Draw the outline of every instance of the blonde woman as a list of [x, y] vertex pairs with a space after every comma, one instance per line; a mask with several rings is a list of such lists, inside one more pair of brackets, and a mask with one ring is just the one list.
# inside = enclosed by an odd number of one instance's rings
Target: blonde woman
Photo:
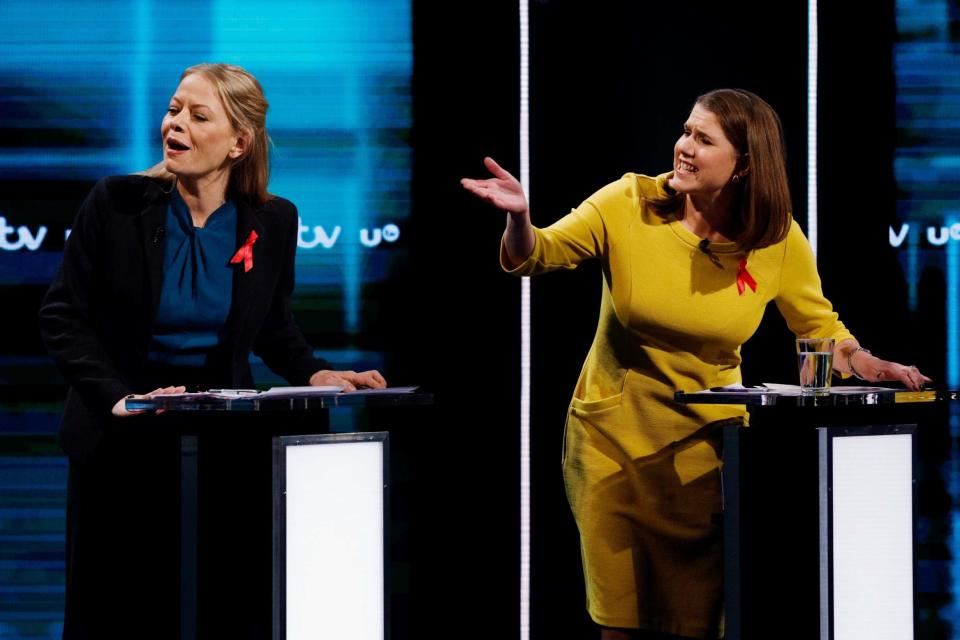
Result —
[[248, 354], [256, 352], [271, 369], [295, 385], [386, 386], [379, 372], [336, 371], [315, 356], [291, 314], [298, 216], [293, 203], [268, 193], [267, 103], [257, 80], [242, 68], [224, 64], [201, 64], [185, 70], [161, 123], [163, 161], [141, 174], [105, 178], [95, 186], [80, 210], [65, 249], [63, 262], [40, 309], [40, 326], [47, 349], [70, 386], [58, 439], [69, 457], [65, 638], [178, 637], [180, 600], [179, 511], [179, 440], [165, 424], [171, 416], [133, 415], [124, 408], [126, 397], [177, 392], [190, 388], [245, 388], [253, 385]]

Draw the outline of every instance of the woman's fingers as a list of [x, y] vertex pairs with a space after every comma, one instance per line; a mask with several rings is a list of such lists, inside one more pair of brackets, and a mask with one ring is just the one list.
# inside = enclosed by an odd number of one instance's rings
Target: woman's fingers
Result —
[[323, 370], [315, 373], [310, 379], [310, 384], [314, 386], [333, 385], [340, 385], [345, 392], [354, 391], [358, 388], [370, 388], [377, 389], [386, 387], [387, 383], [384, 377], [377, 370], [371, 370], [358, 373], [354, 371], [331, 371]]
[[187, 387], [184, 386], [170, 386], [158, 388], [146, 395], [150, 396], [157, 395], [173, 394], [184, 393]]
[[[186, 389], [185, 386], [171, 386], [158, 388], [147, 394], [131, 394], [121, 399], [115, 404], [111, 410], [112, 415], [119, 417], [125, 417], [142, 414], [147, 412], [147, 410], [137, 410], [131, 411], [126, 409], [126, 401], [129, 399], [148, 399], [153, 396], [184, 393]], [[160, 414], [166, 411], [166, 409], [156, 409], [155, 413]]]
[[130, 411], [126, 409], [126, 400], [131, 399], [143, 398], [145, 396], [141, 396], [132, 394], [122, 398], [111, 408], [111, 414], [117, 417], [126, 417], [139, 414], [145, 412], [142, 410]]
[[349, 392], [356, 391], [356, 387], [351, 381], [344, 377], [338, 377], [337, 380], [338, 380], [337, 384], [342, 387], [341, 391], [345, 392]]
[[505, 170], [494, 160], [490, 157], [484, 157], [484, 163], [487, 169], [496, 177], [500, 179], [516, 182], [514, 176]]
[[382, 388], [386, 387], [386, 382], [382, 375], [376, 370], [371, 370], [358, 373], [353, 371], [333, 372], [338, 374], [354, 388], [349, 390], [355, 390], [358, 388]]
[[354, 391], [356, 388], [349, 378], [350, 374], [355, 374], [351, 371], [339, 371], [323, 370], [313, 374], [308, 382], [312, 386], [340, 386], [342, 391]]
[[369, 388], [385, 388], [387, 385], [386, 381], [380, 373], [375, 370], [369, 370], [356, 375], [355, 383], [359, 386], [363, 386]]
[[[156, 390], [149, 395], [166, 395], [173, 394], [184, 393], [186, 389], [185, 386], [172, 386], [168, 387], [164, 387]], [[155, 412], [158, 415], [165, 413], [168, 409], [156, 409]]]
[[486, 157], [484, 161], [486, 168], [493, 174], [494, 178], [480, 179], [465, 178], [461, 179], [461, 185], [472, 193], [486, 199], [499, 193], [515, 195], [522, 195], [522, 188], [519, 182], [510, 173], [505, 170], [490, 157]]
[[921, 373], [916, 366], [904, 366], [901, 376], [901, 380], [905, 385], [914, 390], [919, 390], [926, 384], [932, 382], [932, 379]]
[[909, 366], [891, 362], [881, 361], [882, 364], [877, 368], [877, 376], [878, 380], [897, 380], [911, 390], [920, 390], [924, 385], [932, 382], [932, 379], [921, 373], [917, 367], [911, 365]]
[[462, 179], [461, 184], [469, 191], [481, 199], [486, 201], [498, 208], [513, 214], [526, 214], [528, 207], [525, 197], [518, 183], [514, 184], [500, 184], [496, 178], [483, 181], [467, 179]]
[[494, 183], [494, 179], [484, 180], [479, 180], [467, 178], [463, 178], [461, 181], [461, 185], [466, 189], [475, 195], [484, 199], [488, 199], [490, 195], [490, 183]]

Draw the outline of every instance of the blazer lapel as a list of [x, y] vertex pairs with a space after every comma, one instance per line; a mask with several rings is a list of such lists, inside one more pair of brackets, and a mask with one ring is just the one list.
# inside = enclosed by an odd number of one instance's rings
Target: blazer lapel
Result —
[[265, 230], [258, 218], [258, 212], [246, 199], [237, 199], [237, 215], [236, 248], [240, 249], [248, 239], [252, 230], [257, 233], [258, 240], [252, 244], [253, 256], [253, 265], [250, 271], [245, 271], [243, 261], [234, 264], [231, 310], [227, 324], [230, 329], [230, 336], [237, 336], [242, 326], [246, 312], [249, 308], [254, 294], [258, 289], [256, 285], [263, 269], [258, 269], [258, 264], [264, 255], [264, 246], [263, 237]]
[[151, 317], [155, 318], [159, 304], [163, 278], [163, 267], [166, 227], [166, 216], [169, 203], [169, 193], [163, 190], [160, 183], [151, 180], [145, 192], [146, 207], [140, 212], [139, 219], [141, 230], [141, 235], [149, 282], [151, 301]]

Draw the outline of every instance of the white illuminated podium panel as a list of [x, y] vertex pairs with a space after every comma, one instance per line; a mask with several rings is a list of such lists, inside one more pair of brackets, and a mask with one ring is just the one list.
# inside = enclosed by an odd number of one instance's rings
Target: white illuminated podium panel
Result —
[[912, 640], [915, 628], [914, 585], [914, 483], [915, 429], [911, 426], [894, 427], [820, 428], [820, 502], [821, 640]]
[[726, 640], [764, 640], [783, 637], [829, 640], [911, 640], [917, 637], [916, 523], [917, 439], [947, 429], [947, 408], [960, 397], [956, 390], [909, 390], [846, 386], [832, 389], [828, 395], [806, 396], [793, 390], [743, 389], [675, 393], [678, 404], [744, 404], [749, 412], [749, 428], [736, 423], [723, 425], [722, 513], [715, 516], [724, 529], [724, 617]]
[[386, 637], [386, 530], [388, 499], [387, 432], [301, 436], [283, 436], [275, 439], [274, 487], [275, 491], [274, 552], [274, 640], [381, 640]]

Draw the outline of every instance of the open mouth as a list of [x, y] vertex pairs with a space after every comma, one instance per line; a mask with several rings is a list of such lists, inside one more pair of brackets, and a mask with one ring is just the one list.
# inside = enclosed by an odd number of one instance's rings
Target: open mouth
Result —
[[695, 173], [699, 170], [696, 167], [684, 161], [680, 160], [678, 164], [678, 168], [687, 173]]
[[172, 150], [177, 151], [184, 151], [189, 150], [188, 146], [170, 137], [167, 141], [167, 147]]

